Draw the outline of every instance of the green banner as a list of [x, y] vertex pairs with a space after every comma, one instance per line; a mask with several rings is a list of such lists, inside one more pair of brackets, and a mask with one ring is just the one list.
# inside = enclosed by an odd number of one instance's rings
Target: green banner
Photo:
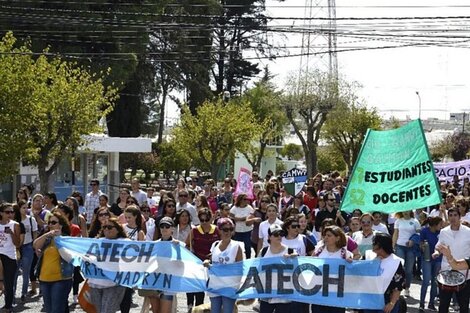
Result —
[[379, 211], [386, 213], [398, 212], [420, 208], [440, 203], [441, 197], [437, 181], [420, 120], [415, 120], [400, 128], [386, 131], [375, 131], [369, 129], [366, 136], [341, 204], [341, 209], [350, 212], [357, 208], [365, 212]]

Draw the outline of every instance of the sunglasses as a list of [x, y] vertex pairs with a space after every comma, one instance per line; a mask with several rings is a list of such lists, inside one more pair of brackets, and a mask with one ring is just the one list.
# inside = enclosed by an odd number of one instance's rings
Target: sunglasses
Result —
[[141, 210], [141, 212], [146, 213], [146, 212], [150, 212], [151, 211], [147, 209], [145, 210]]
[[55, 225], [59, 223], [60, 222], [52, 220], [48, 222], [48, 225]]
[[371, 224], [371, 221], [361, 221], [361, 224], [367, 225]]
[[96, 186], [99, 185], [95, 183], [91, 183], [90, 186]]
[[106, 217], [104, 216], [110, 217], [110, 214], [108, 213], [99, 213], [98, 216], [101, 217]]
[[300, 227], [300, 225], [298, 224], [293, 224], [289, 226], [291, 227], [289, 228], [295, 229]]
[[211, 220], [209, 219], [200, 219], [201, 224], [202, 223], [208, 222]]
[[272, 235], [270, 236], [278, 237], [282, 236], [282, 232], [275, 232], [270, 234]]
[[165, 206], [168, 208], [173, 208], [176, 206], [172, 204], [169, 204]]
[[7, 210], [3, 211], [5, 214], [12, 214], [15, 212], [12, 210]]
[[103, 230], [113, 230], [111, 229], [116, 228], [116, 226], [112, 225], [105, 225], [101, 228], [103, 228]]
[[163, 224], [158, 227], [161, 229], [168, 229], [172, 227], [171, 225], [167, 224]]
[[231, 232], [235, 229], [233, 228], [222, 228], [221, 230], [224, 232]]

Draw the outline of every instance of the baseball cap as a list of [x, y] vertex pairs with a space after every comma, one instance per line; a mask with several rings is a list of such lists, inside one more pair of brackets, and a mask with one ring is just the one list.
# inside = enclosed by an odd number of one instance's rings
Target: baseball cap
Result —
[[164, 225], [168, 225], [172, 227], [174, 227], [174, 223], [173, 219], [172, 219], [169, 217], [164, 217], [160, 220], [159, 225], [159, 226]]
[[282, 234], [283, 230], [281, 226], [277, 224], [274, 224], [270, 226], [268, 230], [268, 235], [270, 236], [275, 233], [277, 232], [281, 232]]

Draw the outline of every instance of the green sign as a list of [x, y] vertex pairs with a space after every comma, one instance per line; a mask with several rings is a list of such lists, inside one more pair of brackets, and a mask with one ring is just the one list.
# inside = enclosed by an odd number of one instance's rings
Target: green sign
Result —
[[437, 204], [441, 202], [441, 195], [420, 120], [415, 120], [400, 128], [386, 131], [380, 131], [368, 130], [362, 147], [341, 204], [341, 209], [350, 212], [357, 208], [365, 212], [379, 211], [386, 213], [405, 211]]

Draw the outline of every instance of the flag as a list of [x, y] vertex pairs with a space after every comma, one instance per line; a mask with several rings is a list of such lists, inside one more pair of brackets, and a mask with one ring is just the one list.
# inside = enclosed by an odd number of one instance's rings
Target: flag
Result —
[[284, 172], [282, 175], [282, 182], [287, 193], [291, 195], [295, 196], [302, 191], [303, 186], [304, 186], [307, 179], [307, 171], [303, 169], [302, 169], [293, 168], [288, 171]]
[[358, 208], [364, 212], [372, 212], [377, 211], [387, 213], [405, 211], [437, 204], [441, 202], [441, 195], [420, 120], [415, 120], [397, 129], [381, 131], [368, 130], [358, 158], [354, 167], [353, 172], [341, 203], [341, 209], [350, 212]]

